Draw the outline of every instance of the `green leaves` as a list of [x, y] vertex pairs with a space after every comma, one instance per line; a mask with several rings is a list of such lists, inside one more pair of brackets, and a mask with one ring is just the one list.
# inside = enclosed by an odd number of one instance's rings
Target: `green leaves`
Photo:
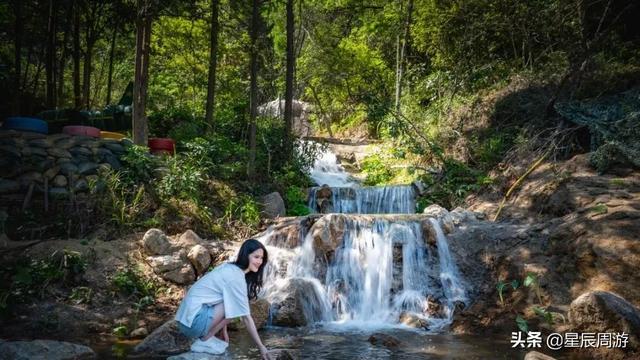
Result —
[[519, 329], [525, 333], [529, 331], [529, 328], [528, 323], [522, 316], [518, 315], [516, 318], [516, 323]]

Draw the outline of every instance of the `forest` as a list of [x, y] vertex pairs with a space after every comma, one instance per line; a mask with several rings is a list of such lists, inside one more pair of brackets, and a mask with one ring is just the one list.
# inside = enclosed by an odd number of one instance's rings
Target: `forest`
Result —
[[[640, 305], [640, 294], [623, 284], [640, 280], [627, 274], [634, 265], [620, 257], [638, 252], [635, 232], [640, 199], [640, 2], [622, 0], [243, 0], [108, 0], [8, 0], [0, 3], [0, 123], [0, 231], [4, 244], [0, 256], [7, 265], [0, 273], [0, 321], [28, 313], [19, 304], [42, 301], [55, 283], [57, 300], [92, 306], [105, 306], [109, 294], [99, 294], [100, 283], [73, 282], [91, 262], [80, 245], [110, 244], [131, 259], [126, 264], [114, 261], [104, 282], [136, 313], [124, 326], [112, 308], [108, 327], [95, 332], [128, 340], [142, 318], [154, 327], [163, 323], [150, 315], [175, 311], [176, 295], [159, 295], [160, 289], [177, 288], [128, 247], [156, 228], [179, 241], [188, 229], [210, 242], [211, 264], [222, 261], [212, 244], [234, 243], [272, 230], [286, 232], [294, 218], [302, 234], [311, 233], [320, 213], [351, 213], [339, 200], [361, 194], [314, 178], [328, 149], [334, 152], [338, 166], [358, 188], [395, 189], [412, 186], [410, 210], [365, 209], [359, 202], [357, 214], [436, 214], [463, 209], [483, 223], [477, 230], [498, 237], [501, 220], [515, 235], [523, 225], [532, 234], [524, 245], [517, 237], [475, 249], [475, 256], [464, 256], [463, 236], [443, 225], [463, 276], [491, 286], [470, 290], [464, 300], [425, 294], [425, 301], [447, 309], [448, 323], [456, 333], [477, 333], [486, 326], [507, 330], [535, 327], [556, 316], [545, 329], [559, 329], [559, 314], [566, 315], [572, 299], [588, 290], [613, 291], [634, 306]], [[68, 125], [93, 127], [122, 136], [115, 142], [55, 135]], [[46, 122], [49, 135], [40, 137], [10, 130], [16, 120], [27, 118]], [[620, 237], [624, 250], [616, 256], [607, 251], [606, 236]], [[151, 144], [159, 139], [173, 142], [168, 154], [156, 155]], [[483, 257], [487, 271], [475, 273], [465, 257]], [[56, 252], [55, 241], [74, 241], [73, 251]], [[339, 241], [323, 255], [327, 266], [331, 266]], [[281, 206], [272, 217], [268, 204], [274, 193]], [[515, 251], [520, 246], [541, 257], [534, 261]], [[42, 247], [40, 259], [16, 253]], [[22, 326], [16, 333], [35, 340], [34, 331]], [[394, 196], [380, 200], [384, 205], [404, 201]], [[52, 339], [76, 339], [52, 331]], [[129, 270], [130, 261], [143, 264], [139, 270]], [[482, 313], [485, 320], [472, 318], [473, 311]], [[95, 291], [93, 303], [83, 291]], [[321, 320], [307, 314], [308, 324]], [[0, 337], [12, 338], [9, 327]], [[427, 246], [443, 246], [432, 238]], [[277, 302], [266, 294], [272, 310]], [[270, 339], [285, 337], [276, 331]]]

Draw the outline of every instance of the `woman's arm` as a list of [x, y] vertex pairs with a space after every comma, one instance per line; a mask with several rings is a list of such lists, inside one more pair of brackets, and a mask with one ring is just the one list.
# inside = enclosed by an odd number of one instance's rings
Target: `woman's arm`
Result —
[[263, 359], [270, 359], [267, 348], [262, 343], [258, 333], [254, 322], [251, 316], [247, 315], [242, 317], [242, 320], [250, 335], [252, 339], [255, 343], [259, 349]]

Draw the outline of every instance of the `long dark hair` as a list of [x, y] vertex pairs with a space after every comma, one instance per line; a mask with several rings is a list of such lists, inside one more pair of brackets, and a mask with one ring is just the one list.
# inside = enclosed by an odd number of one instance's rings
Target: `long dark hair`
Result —
[[249, 255], [258, 249], [262, 249], [264, 254], [262, 263], [257, 272], [252, 272], [250, 271], [245, 274], [245, 279], [247, 283], [248, 292], [248, 296], [250, 300], [256, 299], [263, 285], [263, 276], [264, 268], [268, 261], [268, 256], [267, 251], [264, 245], [255, 239], [249, 239], [244, 241], [233, 264], [239, 267], [243, 270], [246, 270], [249, 266]]

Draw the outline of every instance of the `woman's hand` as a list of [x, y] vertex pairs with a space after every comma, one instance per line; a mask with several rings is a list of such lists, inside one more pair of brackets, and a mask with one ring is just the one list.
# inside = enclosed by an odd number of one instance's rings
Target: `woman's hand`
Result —
[[268, 350], [263, 344], [259, 349], [261, 353], [262, 359], [265, 360], [271, 360], [271, 358], [268, 352]]

